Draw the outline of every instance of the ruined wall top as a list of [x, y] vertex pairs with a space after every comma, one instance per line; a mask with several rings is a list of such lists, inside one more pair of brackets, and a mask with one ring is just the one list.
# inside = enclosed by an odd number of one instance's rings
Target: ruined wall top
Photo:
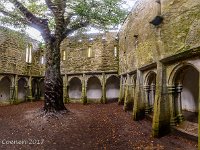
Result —
[[107, 72], [111, 71], [116, 72], [118, 71], [118, 42], [116, 38], [117, 34], [116, 32], [112, 33], [100, 34], [81, 35], [73, 37], [70, 37], [64, 40], [61, 45], [61, 49], [62, 59], [61, 63], [62, 73], [73, 73], [94, 72]]

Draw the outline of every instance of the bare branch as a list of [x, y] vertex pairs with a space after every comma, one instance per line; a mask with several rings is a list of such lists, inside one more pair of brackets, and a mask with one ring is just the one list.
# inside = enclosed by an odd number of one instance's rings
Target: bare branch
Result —
[[68, 36], [68, 35], [81, 28], [86, 27], [89, 25], [89, 21], [83, 21], [85, 22], [81, 22], [74, 25], [70, 28], [69, 29], [65, 29], [67, 30], [65, 31], [63, 36], [64, 38]]
[[48, 26], [48, 21], [45, 19], [39, 18], [37, 17], [33, 14], [21, 3], [17, 0], [8, 0], [12, 3], [13, 3], [16, 8], [18, 8], [18, 9], [24, 16], [26, 20], [32, 24], [32, 26], [35, 26], [33, 27], [40, 31], [44, 39], [44, 40], [48, 40], [51, 36], [51, 33]]

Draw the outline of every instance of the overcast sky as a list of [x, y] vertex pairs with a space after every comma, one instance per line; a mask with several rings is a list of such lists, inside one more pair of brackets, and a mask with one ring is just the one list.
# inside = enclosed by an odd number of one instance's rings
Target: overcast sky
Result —
[[[29, 35], [31, 37], [34, 39], [39, 40], [37, 41], [42, 41], [42, 37], [40, 36], [40, 32], [33, 28], [28, 28], [26, 31]], [[130, 10], [133, 6], [134, 5], [136, 0], [125, 0], [127, 4], [128, 5], [124, 5], [123, 7]], [[95, 32], [94, 28], [90, 33], [91, 33]]]

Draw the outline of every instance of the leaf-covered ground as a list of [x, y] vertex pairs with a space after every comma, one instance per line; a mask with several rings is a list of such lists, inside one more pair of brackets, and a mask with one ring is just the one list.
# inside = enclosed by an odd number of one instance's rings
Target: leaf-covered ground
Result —
[[[42, 108], [43, 102], [38, 102], [28, 103], [18, 104], [20, 105], [4, 106], [0, 107], [0, 149], [11, 150], [26, 149], [39, 150], [68, 150], [72, 149], [79, 150], [159, 150], [163, 149], [170, 150], [193, 150], [197, 149], [197, 142], [191, 141], [175, 135], [171, 134], [161, 138], [157, 139], [151, 137], [151, 122], [145, 119], [137, 122], [133, 121], [130, 114], [123, 111], [122, 106], [117, 105], [117, 103], [101, 104], [91, 104], [87, 105], [77, 104], [67, 104], [66, 106], [70, 112], [63, 115], [57, 115], [57, 117], [51, 118], [45, 117], [40, 113], [39, 109]], [[15, 145], [10, 143], [15, 142]]]

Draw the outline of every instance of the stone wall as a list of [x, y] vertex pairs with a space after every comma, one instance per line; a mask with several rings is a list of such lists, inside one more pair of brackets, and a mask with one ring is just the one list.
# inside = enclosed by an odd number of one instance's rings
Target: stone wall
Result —
[[122, 73], [134, 70], [138, 67], [152, 62], [154, 61], [154, 55], [153, 53], [156, 48], [156, 37], [154, 28], [149, 23], [156, 14], [155, 10], [156, 6], [156, 2], [149, 0], [139, 0], [141, 1], [137, 1], [132, 11], [127, 18], [124, 23], [119, 33], [119, 57], [120, 63], [119, 72]]
[[[32, 39], [27, 36], [3, 27], [0, 27], [0, 73], [9, 74], [28, 75], [30, 74], [34, 76], [38, 76], [43, 75], [44, 69], [40, 62], [41, 53], [38, 46], [38, 42]], [[33, 46], [32, 53], [32, 63], [30, 64], [26, 63], [26, 49], [28, 44], [30, 44]]]
[[[180, 1], [172, 0], [161, 0], [160, 4], [154, 0], [138, 0], [135, 5], [132, 11], [127, 18], [123, 26], [120, 31], [119, 36], [119, 59], [120, 65], [119, 69], [120, 73], [123, 73], [131, 71], [169, 56], [193, 49], [200, 46], [199, 39], [200, 41], [200, 4], [199, 0], [184, 0]], [[164, 18], [163, 22], [157, 26], [152, 25], [150, 22], [154, 20], [158, 16]]]
[[[117, 33], [108, 33], [105, 35], [90, 35], [87, 37], [68, 37], [70, 38], [64, 40], [61, 46], [61, 53], [63, 58], [63, 51], [66, 51], [66, 60], [62, 60], [61, 65], [62, 74], [69, 73], [91, 72], [117, 72], [118, 70], [118, 57], [114, 57], [114, 49], [115, 45], [117, 48], [117, 42], [116, 37]], [[88, 57], [88, 50], [90, 46], [91, 52], [91, 57]]]

